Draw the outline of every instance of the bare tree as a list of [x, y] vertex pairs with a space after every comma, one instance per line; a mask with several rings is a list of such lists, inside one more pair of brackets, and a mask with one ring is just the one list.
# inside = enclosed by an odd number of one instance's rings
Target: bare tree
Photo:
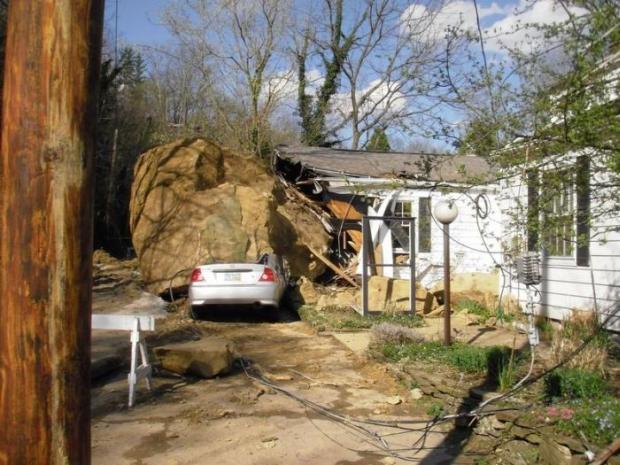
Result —
[[[431, 0], [432, 6], [423, 7], [424, 15], [412, 15], [412, 5], [392, 0], [365, 0], [354, 3], [346, 3], [341, 0], [323, 0], [321, 16], [306, 21], [306, 27], [297, 27], [295, 55], [298, 69], [298, 104], [304, 142], [315, 145], [349, 142], [351, 148], [356, 149], [366, 144], [374, 129], [392, 126], [412, 127], [414, 122], [412, 117], [427, 114], [435, 108], [437, 101], [433, 96], [436, 81], [432, 74], [437, 71], [439, 51], [435, 42], [429, 39], [429, 32], [440, 0]], [[313, 96], [309, 91], [308, 74], [319, 69], [323, 80]]]
[[433, 79], [437, 65], [437, 48], [434, 41], [423, 40], [432, 24], [434, 10], [427, 9], [424, 16], [413, 18], [409, 13], [411, 6], [402, 7], [398, 2], [388, 0], [365, 0], [364, 21], [343, 66], [345, 101], [335, 109], [338, 116], [336, 130], [349, 127], [351, 149], [355, 149], [368, 142], [370, 135], [375, 129], [396, 126], [410, 127], [415, 123], [411, 117], [427, 115], [438, 104], [433, 95], [436, 85]]
[[[345, 31], [345, 13], [343, 0], [324, 0], [322, 16], [326, 18], [326, 23], [322, 23], [318, 18], [311, 15], [306, 19], [307, 24], [303, 29], [301, 40], [296, 40], [296, 47], [295, 54], [298, 71], [298, 108], [301, 119], [302, 133], [302, 141], [309, 145], [325, 145], [330, 143], [329, 139], [335, 132], [326, 130], [326, 119], [329, 112], [332, 99], [337, 92], [342, 69], [347, 56], [356, 40], [358, 32], [365, 20], [366, 11], [354, 19], [349, 18], [351, 25], [349, 29]], [[308, 63], [313, 54], [318, 56], [324, 69], [324, 80], [317, 90], [315, 96], [308, 95], [307, 69]]]
[[[177, 40], [190, 62], [192, 68], [199, 70], [201, 74], [210, 76], [212, 102], [216, 105], [222, 102], [220, 96], [225, 96], [226, 107], [222, 116], [229, 116], [229, 101], [234, 101], [245, 114], [245, 124], [238, 128], [240, 143], [255, 153], [261, 154], [266, 141], [266, 134], [269, 121], [278, 101], [278, 92], [283, 91], [282, 86], [270, 86], [275, 78], [285, 79], [282, 50], [282, 41], [289, 9], [288, 0], [185, 0], [176, 2], [164, 11], [162, 16], [165, 24]], [[240, 122], [233, 111], [235, 123]]]

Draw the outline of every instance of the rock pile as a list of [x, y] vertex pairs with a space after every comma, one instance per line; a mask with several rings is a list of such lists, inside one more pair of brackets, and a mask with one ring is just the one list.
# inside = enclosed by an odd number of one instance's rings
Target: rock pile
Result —
[[[395, 279], [379, 276], [372, 276], [369, 280], [368, 286], [369, 296], [369, 310], [374, 311], [406, 311], [410, 309], [409, 296], [411, 283], [407, 280]], [[329, 307], [357, 307], [361, 305], [361, 289], [347, 288], [340, 288], [334, 289], [317, 286], [307, 279], [302, 279], [299, 286], [299, 290], [304, 304], [315, 305], [319, 311]], [[436, 309], [438, 305], [434, 295], [423, 288], [419, 287], [416, 290], [416, 312], [420, 314], [427, 314]]]
[[307, 245], [322, 253], [326, 250], [330, 239], [318, 219], [301, 206], [287, 200], [276, 180], [262, 163], [255, 158], [230, 151], [208, 140], [197, 138], [176, 141], [153, 149], [141, 155], [134, 170], [130, 207], [130, 224], [133, 244], [137, 254], [142, 275], [148, 289], [155, 293], [163, 293], [167, 288], [186, 285], [188, 273], [182, 272], [197, 265], [218, 262], [253, 262], [264, 252], [274, 252], [287, 257], [293, 276], [306, 276], [312, 279], [324, 272], [324, 265], [311, 254]]

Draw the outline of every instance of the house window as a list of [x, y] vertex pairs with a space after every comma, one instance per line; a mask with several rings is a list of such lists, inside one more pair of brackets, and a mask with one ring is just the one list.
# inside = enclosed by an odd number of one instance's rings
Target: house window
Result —
[[[391, 229], [392, 233], [392, 245], [395, 252], [403, 253], [402, 252], [408, 253], [409, 245], [410, 221], [404, 221], [393, 224]], [[405, 217], [410, 218], [412, 215], [412, 202], [395, 202], [394, 207], [394, 216], [399, 217]]]
[[574, 236], [574, 193], [573, 178], [569, 172], [565, 171], [563, 172], [547, 173], [543, 176], [543, 180], [546, 192], [541, 192], [545, 197], [545, 214], [544, 219], [545, 229], [544, 233], [545, 241], [544, 241], [547, 253], [552, 256], [572, 256], [573, 252]]
[[418, 252], [425, 253], [431, 252], [431, 206], [429, 197], [422, 197], [418, 199]]

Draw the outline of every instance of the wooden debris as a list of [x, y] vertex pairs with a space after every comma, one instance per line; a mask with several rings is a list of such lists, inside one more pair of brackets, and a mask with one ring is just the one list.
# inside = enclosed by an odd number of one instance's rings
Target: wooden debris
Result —
[[310, 252], [323, 262], [327, 266], [353, 286], [359, 288], [359, 284], [355, 282], [352, 278], [347, 275], [344, 270], [343, 270], [328, 259], [309, 245], [306, 245]]

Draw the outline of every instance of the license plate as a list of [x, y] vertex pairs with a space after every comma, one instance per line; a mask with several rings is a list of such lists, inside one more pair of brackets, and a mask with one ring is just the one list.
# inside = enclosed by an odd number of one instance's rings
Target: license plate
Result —
[[224, 273], [224, 281], [231, 282], [236, 282], [241, 281], [241, 273], [236, 273], [232, 272], [234, 273]]

